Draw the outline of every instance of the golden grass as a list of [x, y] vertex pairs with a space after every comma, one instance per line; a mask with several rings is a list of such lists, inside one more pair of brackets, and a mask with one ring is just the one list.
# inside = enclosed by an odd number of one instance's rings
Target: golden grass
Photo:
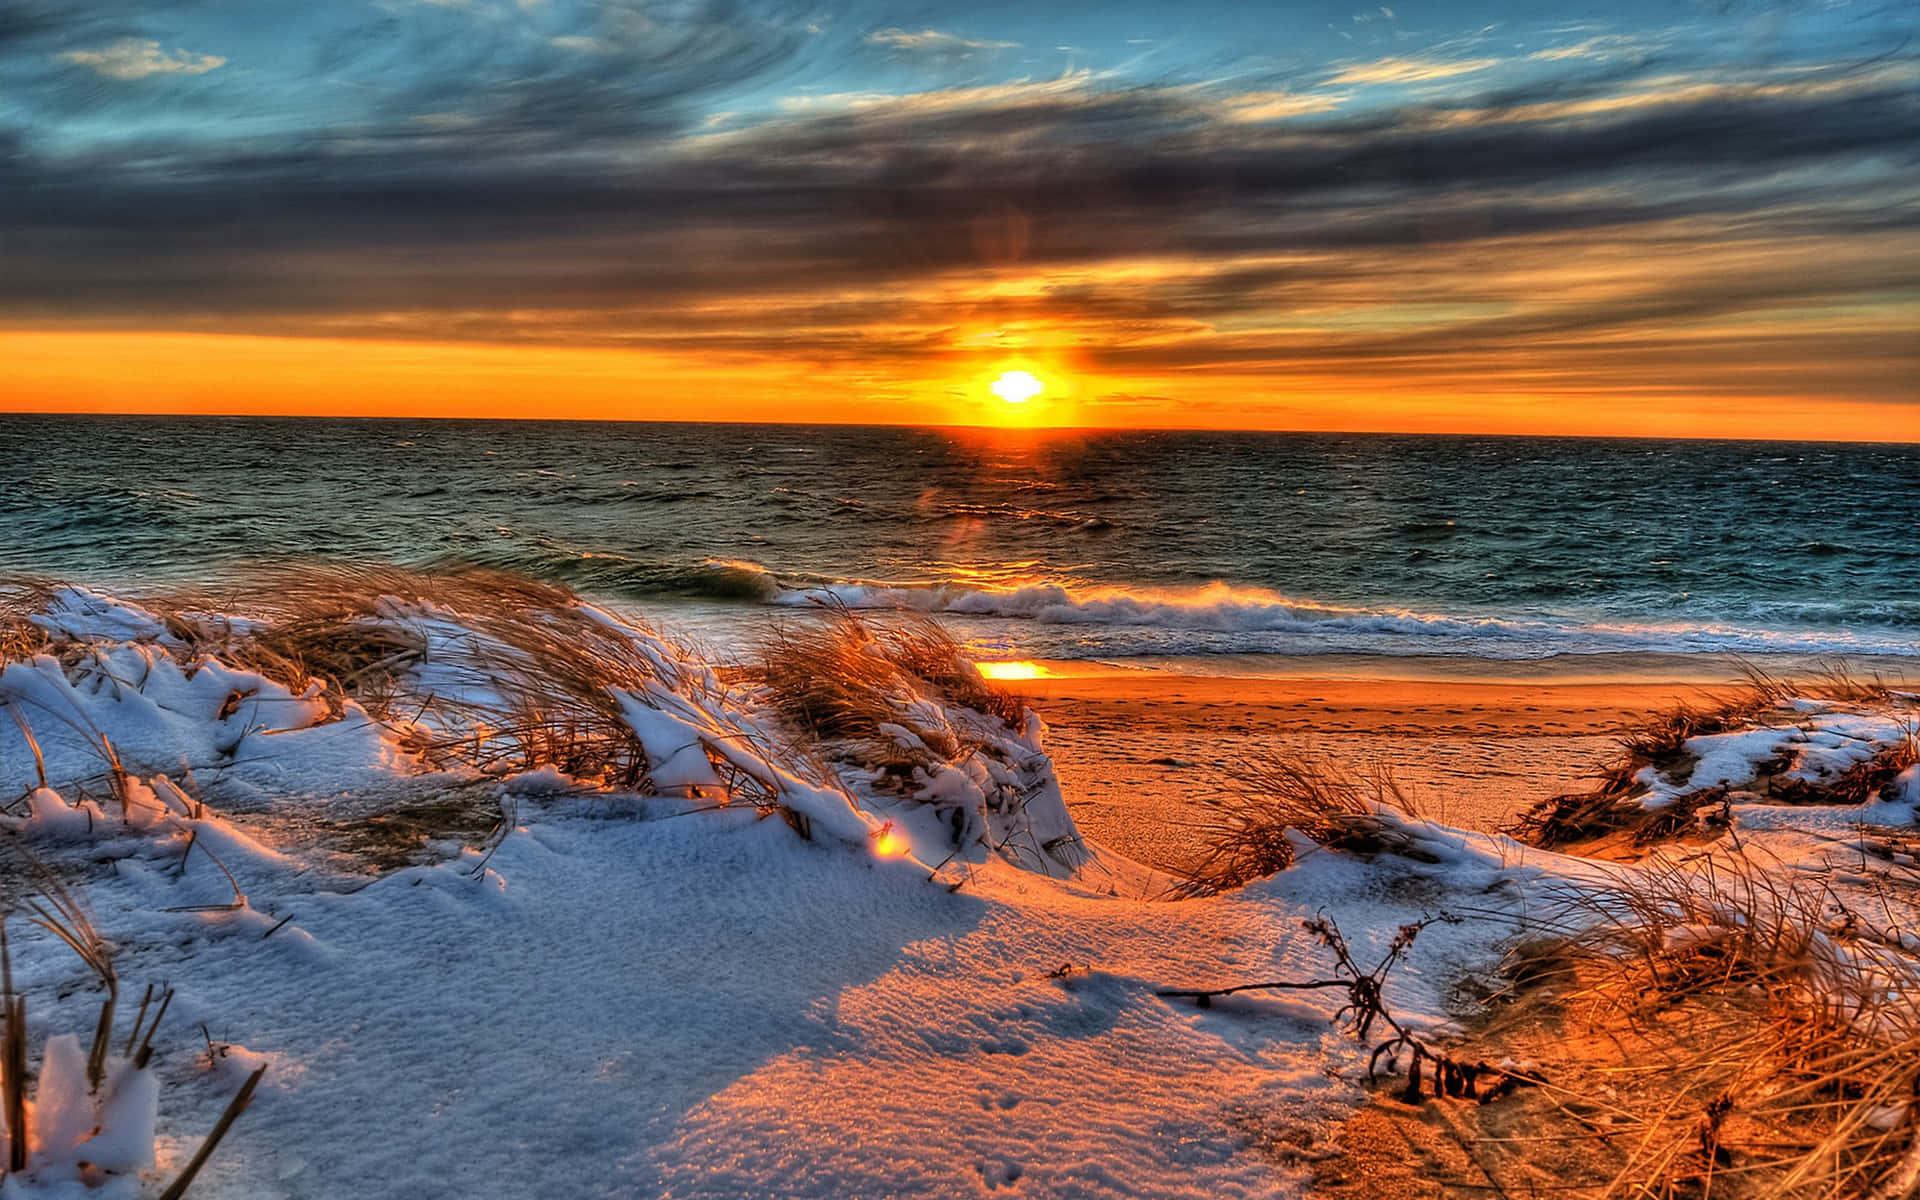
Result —
[[1771, 794], [1778, 801], [1796, 804], [1828, 804], [1861, 805], [1879, 800], [1902, 773], [1920, 762], [1920, 727], [1909, 722], [1901, 738], [1867, 759], [1855, 764], [1832, 779], [1816, 783], [1793, 779], [1777, 779], [1772, 783]]
[[31, 619], [33, 614], [45, 608], [53, 594], [53, 587], [42, 580], [13, 578], [0, 580], [0, 670], [9, 662], [27, 660], [50, 649], [55, 640], [43, 627]]
[[1852, 703], [1876, 703], [1892, 698], [1896, 685], [1876, 670], [1863, 675], [1843, 659], [1823, 660], [1804, 676], [1781, 682], [1782, 692], [1813, 698]]
[[[629, 621], [624, 629], [585, 605], [569, 590], [500, 571], [467, 568], [429, 574], [390, 568], [330, 568], [299, 572], [273, 584], [264, 635], [271, 650], [336, 683], [342, 695], [377, 702], [377, 717], [395, 727], [404, 744], [438, 766], [465, 765], [492, 773], [553, 768], [589, 783], [645, 794], [654, 791], [649, 756], [625, 715], [630, 697], [643, 704], [664, 693], [704, 702], [711, 713], [726, 700], [726, 686], [654, 631]], [[792, 748], [766, 745], [743, 727], [719, 729], [725, 741], [752, 749], [744, 756], [703, 745], [724, 791], [713, 800], [745, 800], [763, 812], [784, 815], [805, 833], [804, 822], [781, 802], [780, 773], [825, 783], [825, 771]], [[394, 617], [443, 617], [448, 637], [432, 646]], [[432, 667], [455, 682], [449, 692], [422, 692], [410, 673], [432, 654]]]
[[[1638, 777], [1649, 766], [1676, 779], [1692, 763], [1685, 744], [1692, 738], [1755, 728], [1780, 713], [1783, 700], [1799, 697], [1862, 705], [1887, 702], [1894, 696], [1890, 683], [1879, 675], [1861, 676], [1841, 660], [1833, 660], [1798, 678], [1775, 677], [1750, 664], [1743, 665], [1744, 687], [1694, 703], [1684, 703], [1652, 717], [1620, 736], [1618, 760], [1601, 771], [1599, 788], [1546, 798], [1511, 822], [1503, 831], [1533, 845], [1555, 849], [1608, 841], [1635, 848], [1693, 835], [1716, 837], [1727, 825], [1727, 796], [1725, 788], [1709, 788], [1683, 794], [1665, 808], [1647, 809], [1637, 797], [1645, 790]], [[1765, 786], [1774, 800], [1780, 803], [1858, 805], [1876, 800], [1899, 773], [1920, 760], [1920, 741], [1911, 727], [1904, 739], [1832, 780], [1815, 783], [1778, 777]]]
[[36, 655], [45, 652], [52, 643], [52, 639], [43, 628], [28, 619], [8, 614], [0, 614], [0, 667], [8, 662], [29, 660]]
[[[763, 641], [752, 678], [761, 685], [774, 708], [791, 724], [816, 739], [861, 743], [867, 760], [893, 764], [906, 773], [937, 758], [951, 761], [974, 749], [943, 723], [917, 718], [911, 708], [918, 695], [979, 712], [1015, 730], [1024, 718], [1024, 703], [1012, 693], [987, 681], [959, 644], [931, 619], [907, 612], [865, 617], [841, 605], [823, 606], [820, 621], [782, 626]], [[926, 745], [932, 756], [917, 755], [882, 728], [890, 725], [909, 731]]]
[[1634, 775], [1645, 765], [1666, 763], [1683, 755], [1685, 743], [1692, 738], [1733, 731], [1751, 726], [1775, 710], [1789, 691], [1787, 685], [1748, 667], [1748, 683], [1738, 691], [1709, 696], [1702, 704], [1683, 703], [1649, 718], [1638, 727], [1622, 735], [1619, 742], [1624, 761], [1606, 776], [1608, 788], [1617, 791], [1631, 786]]
[[1200, 859], [1184, 872], [1183, 894], [1202, 895], [1233, 889], [1293, 866], [1296, 852], [1288, 831], [1298, 832], [1327, 848], [1360, 854], [1395, 853], [1417, 858], [1429, 858], [1394, 815], [1418, 816], [1417, 807], [1384, 766], [1356, 776], [1326, 761], [1274, 751], [1244, 759], [1233, 766], [1226, 789], [1205, 799], [1210, 816], [1199, 828], [1205, 848]]
[[1727, 827], [1730, 815], [1728, 790], [1719, 786], [1682, 793], [1665, 806], [1648, 808], [1637, 795], [1603, 790], [1558, 795], [1539, 802], [1504, 827], [1503, 831], [1518, 840], [1546, 848], [1586, 846], [1604, 841], [1637, 849], [1690, 836], [1715, 837]]
[[[180, 656], [189, 663], [205, 655], [276, 680], [298, 694], [318, 681], [322, 697], [337, 717], [350, 698], [381, 720], [390, 715], [407, 672], [426, 657], [425, 639], [390, 619], [396, 612], [421, 609], [504, 616], [536, 610], [563, 608], [576, 602], [571, 593], [505, 572], [468, 568], [429, 573], [387, 567], [329, 566], [294, 568], [265, 575], [243, 590], [217, 598], [204, 594], [177, 593], [148, 602], [181, 646]], [[239, 629], [222, 614], [233, 610], [247, 613], [249, 624]]]
[[[1827, 883], [1763, 864], [1736, 850], [1621, 872], [1606, 890], [1570, 886], [1554, 895], [1551, 915], [1516, 950], [1511, 972], [1517, 1003], [1483, 1035], [1490, 1043], [1556, 1056], [1550, 1106], [1533, 1112], [1529, 1154], [1538, 1164], [1555, 1145], [1563, 1154], [1561, 1186], [1572, 1194], [1599, 1197], [1721, 1197], [1744, 1200], [1911, 1195], [1920, 1179], [1920, 968], [1886, 936], [1861, 924]], [[1508, 1182], [1523, 1182], [1526, 1164], [1515, 1164]]]

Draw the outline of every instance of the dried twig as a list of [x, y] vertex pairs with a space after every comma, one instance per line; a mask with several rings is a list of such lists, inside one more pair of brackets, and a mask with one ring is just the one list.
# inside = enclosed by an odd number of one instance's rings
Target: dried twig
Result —
[[264, 1064], [251, 1073], [198, 1150], [169, 1187], [161, 1195], [160, 1200], [180, 1200], [233, 1124], [250, 1104], [256, 1087], [267, 1069]]

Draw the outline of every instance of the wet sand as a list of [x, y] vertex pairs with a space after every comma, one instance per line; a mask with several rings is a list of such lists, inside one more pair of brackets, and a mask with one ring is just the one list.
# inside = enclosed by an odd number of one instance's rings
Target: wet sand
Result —
[[1384, 764], [1426, 812], [1454, 826], [1495, 829], [1538, 799], [1576, 789], [1611, 757], [1619, 734], [1648, 715], [1726, 687], [1728, 679], [1712, 675], [1655, 679], [1573, 677], [1441, 678], [1417, 667], [1405, 678], [1340, 677], [1337, 665], [1309, 664], [1321, 673], [1283, 677], [1181, 674], [1059, 663], [1050, 677], [1002, 682], [1028, 697], [1049, 724], [1048, 742], [1076, 819], [1086, 836], [1151, 865], [1176, 868], [1196, 853], [1206, 796], [1230, 785], [1233, 762], [1268, 749], [1317, 756], [1354, 769]]

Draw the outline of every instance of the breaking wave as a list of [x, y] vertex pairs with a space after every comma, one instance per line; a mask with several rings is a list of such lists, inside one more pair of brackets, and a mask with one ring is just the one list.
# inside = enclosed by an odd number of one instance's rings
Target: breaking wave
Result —
[[1188, 589], [1139, 589], [1038, 584], [995, 590], [948, 585], [914, 586], [853, 582], [780, 590], [773, 603], [790, 607], [832, 602], [860, 609], [904, 609], [952, 617], [1093, 628], [1076, 633], [1086, 649], [1105, 655], [1124, 653], [1122, 641], [1101, 631], [1133, 631], [1138, 653], [1317, 653], [1480, 654], [1496, 657], [1541, 657], [1553, 654], [1644, 651], [1920, 655], [1920, 642], [1898, 630], [1849, 633], [1811, 629], [1785, 630], [1721, 623], [1585, 621], [1572, 616], [1524, 617], [1428, 613], [1406, 609], [1333, 606], [1257, 588], [1219, 582]]

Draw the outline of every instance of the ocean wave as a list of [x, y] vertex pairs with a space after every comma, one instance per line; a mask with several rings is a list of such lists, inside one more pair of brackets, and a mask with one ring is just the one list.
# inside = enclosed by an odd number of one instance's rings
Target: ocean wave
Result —
[[744, 560], [709, 559], [694, 567], [685, 569], [680, 573], [678, 582], [685, 593], [718, 599], [732, 599], [771, 602], [778, 600], [783, 594], [782, 587], [772, 572], [759, 564]]
[[782, 589], [772, 600], [788, 607], [830, 602], [858, 609], [904, 609], [946, 616], [1092, 628], [1083, 636], [1103, 654], [1125, 653], [1120, 635], [1131, 631], [1141, 654], [1165, 653], [1173, 645], [1188, 653], [1478, 653], [1509, 657], [1629, 651], [1920, 655], [1920, 642], [1903, 630], [1776, 629], [1719, 621], [1642, 623], [1561, 616], [1500, 616], [1433, 613], [1404, 609], [1333, 606], [1262, 589], [1218, 583], [1187, 589], [1148, 589], [1037, 584], [996, 591], [951, 585], [920, 586], [850, 583]]
[[781, 592], [776, 600], [787, 605], [832, 602], [863, 609], [903, 608], [967, 616], [1020, 619], [1052, 624], [1075, 623], [1201, 629], [1223, 632], [1270, 632], [1345, 627], [1361, 632], [1467, 632], [1513, 624], [1502, 620], [1442, 617], [1405, 611], [1344, 608], [1306, 602], [1263, 589], [1216, 583], [1193, 589], [1072, 588], [1061, 584], [1035, 584], [1007, 590], [979, 590], [953, 586], [909, 587], [864, 583], [843, 583]]

